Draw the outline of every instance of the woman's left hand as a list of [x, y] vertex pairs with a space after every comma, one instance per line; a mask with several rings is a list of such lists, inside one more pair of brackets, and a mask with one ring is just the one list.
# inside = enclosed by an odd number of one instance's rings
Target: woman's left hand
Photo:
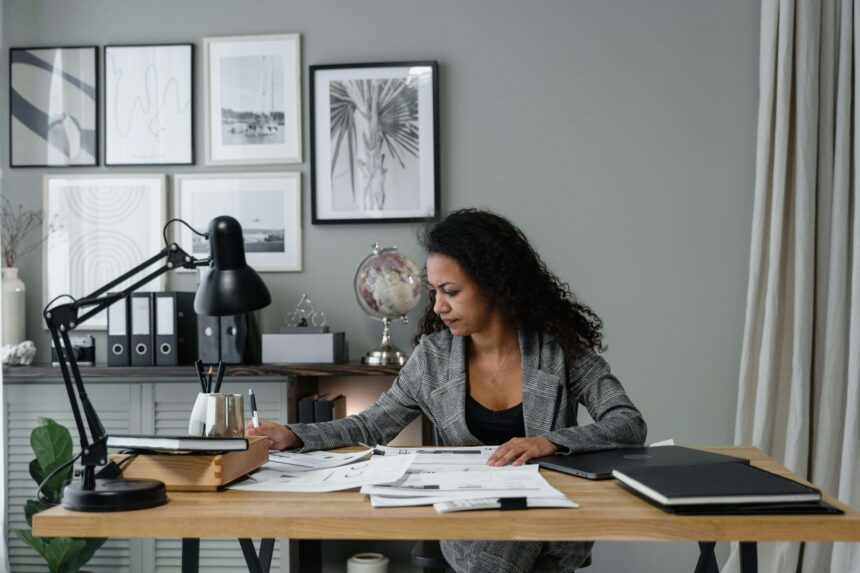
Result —
[[553, 454], [560, 448], [543, 437], [533, 437], [531, 438], [514, 438], [499, 446], [491, 457], [487, 460], [487, 465], [494, 466], [504, 466], [513, 461], [512, 466], [520, 466], [530, 459]]

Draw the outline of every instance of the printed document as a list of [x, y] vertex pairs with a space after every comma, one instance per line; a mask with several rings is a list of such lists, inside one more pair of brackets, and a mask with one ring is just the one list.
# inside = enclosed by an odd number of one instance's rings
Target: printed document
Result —
[[373, 456], [369, 461], [328, 468], [305, 471], [291, 474], [275, 469], [262, 469], [236, 484], [227, 488], [235, 490], [269, 492], [329, 492], [355, 488], [373, 484], [395, 481], [403, 477], [415, 458], [415, 454], [403, 456]]
[[345, 453], [322, 451], [303, 453], [288, 451], [269, 451], [269, 462], [262, 467], [265, 469], [271, 469], [280, 471], [284, 473], [295, 473], [318, 469], [330, 468], [353, 463], [370, 454], [372, 450], [368, 449], [360, 451]]
[[488, 467], [487, 471], [451, 471], [408, 473], [396, 481], [363, 486], [360, 493], [393, 497], [452, 496], [465, 493], [481, 493], [481, 497], [515, 497], [522, 496], [545, 497], [564, 497], [562, 493], [551, 486], [539, 473], [539, 466], [533, 465], [515, 467], [495, 468]]

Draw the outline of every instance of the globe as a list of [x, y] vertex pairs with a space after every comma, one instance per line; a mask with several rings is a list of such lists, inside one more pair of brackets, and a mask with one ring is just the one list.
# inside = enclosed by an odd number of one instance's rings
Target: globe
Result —
[[416, 264], [398, 251], [396, 247], [380, 249], [375, 243], [373, 253], [361, 262], [356, 272], [354, 286], [359, 305], [369, 315], [380, 320], [402, 318], [418, 304], [421, 293], [421, 274]]
[[358, 302], [363, 311], [372, 317], [382, 321], [384, 326], [381, 345], [376, 349], [369, 352], [361, 359], [364, 363], [377, 365], [404, 364], [407, 356], [391, 343], [390, 330], [391, 319], [401, 318], [406, 323], [406, 314], [416, 306], [421, 297], [421, 274], [416, 264], [398, 251], [396, 247], [380, 248], [379, 243], [374, 243], [371, 254], [364, 259], [359, 265], [354, 278], [354, 288]]

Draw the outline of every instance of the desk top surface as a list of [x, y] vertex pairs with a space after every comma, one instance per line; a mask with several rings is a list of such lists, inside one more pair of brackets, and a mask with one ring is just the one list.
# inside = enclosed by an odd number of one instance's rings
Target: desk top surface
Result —
[[[667, 513], [623, 489], [615, 480], [592, 481], [544, 469], [540, 470], [549, 482], [581, 506], [577, 509], [532, 509], [516, 512], [492, 510], [438, 514], [432, 507], [372, 508], [367, 496], [354, 491], [315, 494], [269, 493], [226, 491], [210, 493], [169, 492], [169, 504], [148, 510], [111, 513], [79, 513], [55, 507], [34, 517], [34, 533], [39, 536], [170, 537], [333, 539], [408, 539], [585, 540], [633, 540], [650, 541], [713, 540], [775, 541], [780, 540], [860, 541], [860, 513], [826, 495], [825, 500], [847, 511], [845, 515], [767, 516], [680, 516]], [[745, 457], [766, 470], [800, 479], [754, 447], [716, 447], [704, 449]]]

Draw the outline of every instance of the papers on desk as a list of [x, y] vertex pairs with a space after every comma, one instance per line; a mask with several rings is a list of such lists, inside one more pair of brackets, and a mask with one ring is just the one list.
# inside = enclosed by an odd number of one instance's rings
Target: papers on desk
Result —
[[356, 452], [342, 453], [323, 451], [304, 453], [292, 451], [269, 451], [269, 462], [262, 467], [265, 469], [271, 469], [280, 471], [284, 473], [297, 473], [312, 470], [330, 468], [353, 463], [370, 454], [373, 450], [367, 449]]
[[497, 448], [484, 446], [468, 448], [377, 448], [386, 458], [415, 455], [415, 460], [404, 475], [399, 480], [363, 486], [361, 492], [370, 495], [372, 506], [377, 507], [396, 507], [426, 505], [456, 501], [492, 498], [519, 498], [523, 497], [566, 500], [564, 494], [552, 487], [539, 473], [539, 467], [535, 465], [495, 467], [487, 466], [486, 462]]
[[349, 464], [336, 467], [289, 473], [267, 467], [249, 476], [243, 481], [227, 487], [234, 490], [268, 492], [303, 492], [307, 493], [336, 491], [361, 487], [370, 484], [382, 483], [402, 478], [416, 456], [392, 456], [386, 457], [374, 456], [368, 461]]

